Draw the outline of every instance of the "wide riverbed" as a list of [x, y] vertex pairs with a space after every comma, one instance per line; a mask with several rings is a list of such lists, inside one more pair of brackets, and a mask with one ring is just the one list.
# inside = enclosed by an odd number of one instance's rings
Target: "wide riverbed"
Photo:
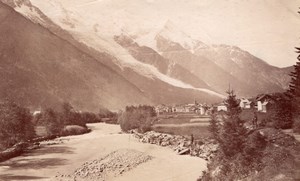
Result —
[[0, 163], [0, 180], [8, 181], [15, 180], [53, 180], [55, 176], [63, 174], [68, 175], [72, 175], [76, 169], [86, 162], [98, 159], [114, 151], [121, 149], [131, 149], [143, 152], [155, 158], [140, 165], [133, 169], [111, 180], [124, 181], [142, 180], [145, 181], [194, 181], [200, 176], [202, 171], [206, 169], [206, 161], [197, 157], [183, 156], [178, 155], [169, 148], [166, 148], [155, 145], [141, 143], [135, 140], [134, 136], [127, 134], [120, 134], [120, 127], [117, 125], [111, 125], [99, 123], [89, 125], [93, 132], [84, 135], [64, 137], [48, 142], [43, 142], [41, 148], [4, 162]]

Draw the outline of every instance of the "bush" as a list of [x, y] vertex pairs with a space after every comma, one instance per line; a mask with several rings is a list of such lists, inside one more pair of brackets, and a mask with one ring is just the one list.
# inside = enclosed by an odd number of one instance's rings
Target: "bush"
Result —
[[33, 138], [35, 135], [34, 127], [32, 121], [32, 117], [29, 110], [18, 105], [12, 102], [6, 101], [5, 102], [0, 104], [0, 149], [4, 149], [12, 146], [17, 143], [22, 141], [26, 141]]
[[96, 114], [88, 112], [83, 112], [85, 113], [81, 113], [81, 117], [84, 122], [87, 123], [96, 123], [101, 122], [101, 119], [99, 117], [98, 118]]
[[86, 123], [92, 123], [101, 122], [101, 120], [96, 114], [89, 112], [84, 112], [82, 113], [75, 111], [73, 107], [68, 103], [63, 103], [61, 112], [57, 112], [50, 108], [48, 108], [42, 111], [39, 115], [35, 116], [35, 121], [37, 126], [38, 125], [45, 126], [46, 128], [47, 135], [61, 135], [65, 126], [72, 125], [76, 125], [82, 127], [87, 128]]
[[293, 128], [293, 132], [298, 133], [300, 133], [300, 117], [296, 118], [294, 120]]
[[122, 130], [126, 132], [133, 129], [138, 129], [139, 132], [143, 132], [150, 131], [153, 123], [156, 119], [156, 114], [154, 108], [150, 106], [139, 106], [137, 107], [133, 106], [129, 106], [131, 107], [126, 107], [126, 108], [125, 112], [122, 113], [119, 118], [119, 122]]
[[62, 132], [62, 134], [66, 136], [69, 135], [78, 135], [86, 133], [89, 131], [87, 128], [81, 126], [75, 125], [69, 125], [65, 126], [65, 127]]
[[116, 117], [117, 114], [113, 112], [112, 112], [109, 110], [105, 108], [102, 108], [100, 109], [98, 114], [99, 118], [111, 118]]
[[62, 108], [62, 112], [60, 114], [60, 118], [64, 125], [78, 125], [84, 127], [86, 127], [86, 123], [84, 119], [83, 118], [82, 114], [76, 111], [75, 110], [71, 104], [67, 103], [63, 103]]

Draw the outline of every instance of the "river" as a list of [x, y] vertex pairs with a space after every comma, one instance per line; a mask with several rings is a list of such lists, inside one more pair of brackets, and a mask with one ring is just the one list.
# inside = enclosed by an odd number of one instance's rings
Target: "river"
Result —
[[132, 135], [126, 134], [121, 134], [119, 126], [100, 123], [87, 125], [92, 129], [92, 132], [83, 135], [63, 137], [50, 141], [41, 143], [41, 148], [29, 152], [20, 156], [1, 163], [0, 164], [0, 180], [6, 181], [18, 180], [53, 180], [57, 174], [73, 174], [76, 169], [86, 162], [98, 159], [116, 150], [125, 148], [132, 149], [146, 153], [154, 158], [125, 173], [120, 176], [113, 179], [118, 181], [135, 180], [152, 181], [176, 181], [189, 180], [194, 181], [200, 176], [202, 171], [206, 169], [206, 161], [200, 158], [188, 156], [189, 155], [182, 156], [178, 155], [169, 148], [162, 147], [155, 145], [147, 144], [138, 142]]

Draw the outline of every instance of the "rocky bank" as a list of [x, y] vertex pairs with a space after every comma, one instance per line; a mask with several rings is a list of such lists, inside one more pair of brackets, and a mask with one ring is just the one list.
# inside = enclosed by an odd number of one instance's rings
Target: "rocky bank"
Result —
[[183, 136], [160, 133], [152, 131], [147, 132], [142, 134], [143, 133], [139, 133], [136, 131], [131, 131], [140, 142], [154, 144], [159, 145], [165, 147], [170, 147], [176, 152], [181, 155], [188, 154], [202, 158], [206, 160], [210, 160], [213, 156], [216, 151], [218, 146], [213, 140], [208, 138], [192, 142], [191, 139], [189, 139]]

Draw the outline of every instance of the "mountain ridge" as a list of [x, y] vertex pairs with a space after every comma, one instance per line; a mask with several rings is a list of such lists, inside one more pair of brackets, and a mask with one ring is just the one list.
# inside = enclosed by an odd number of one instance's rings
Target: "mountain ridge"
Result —
[[[52, 17], [46, 14], [28, 0], [14, 0], [15, 3], [5, 0], [0, 1], [7, 2], [30, 21], [40, 25], [52, 33], [78, 49], [95, 61], [121, 77], [129, 85], [136, 90], [141, 97], [140, 103], [158, 104], [163, 103], [175, 104], [194, 101], [196, 98], [202, 102], [213, 102], [220, 101], [228, 88], [229, 85], [235, 89], [238, 96], [243, 97], [250, 97], [261, 93], [278, 92], [282, 92], [288, 87], [289, 77], [287, 72], [291, 70], [291, 68], [280, 69], [270, 65], [246, 51], [234, 46], [224, 45], [210, 45], [194, 39], [168, 20], [161, 30], [151, 35], [148, 44], [144, 44], [138, 40], [148, 34], [140, 35], [132, 34], [121, 29], [122, 34], [105, 37], [97, 21], [88, 20], [88, 24], [82, 22], [84, 18], [75, 19], [80, 15], [73, 11], [66, 10], [62, 5], [58, 7], [58, 11], [62, 11], [59, 17]], [[60, 3], [54, 1], [55, 5]], [[106, 104], [110, 104], [108, 99]]]
[[[51, 32], [37, 24], [33, 24], [6, 5], [0, 2], [2, 18], [1, 34], [6, 34], [6, 37], [2, 37], [0, 45], [2, 62], [1, 65], [5, 71], [2, 76], [7, 80], [2, 82], [1, 97], [10, 98], [27, 106], [31, 106], [35, 105], [35, 108], [42, 106], [52, 106], [56, 105], [60, 102], [69, 101], [79, 107], [89, 109], [94, 111], [99, 108], [101, 103], [110, 108], [114, 108], [114, 104], [119, 103], [123, 106], [127, 104], [119, 100], [126, 99], [126, 91], [124, 96], [116, 94], [120, 89], [110, 89], [109, 82], [116, 82], [115, 84], [125, 86], [128, 92], [133, 91], [138, 99], [133, 98], [132, 104], [142, 102], [151, 102], [144, 97], [139, 89], [108, 67], [102, 64], [68, 43], [64, 40], [60, 39]], [[103, 77], [92, 73], [100, 70], [101, 69]], [[119, 97], [118, 99], [109, 96], [112, 91], [114, 96]], [[103, 96], [96, 95], [100, 89]], [[89, 78], [82, 77], [80, 73]], [[96, 88], [91, 88], [94, 83]], [[108, 100], [106, 96], [110, 97]], [[106, 86], [101, 88], [105, 84]]]

